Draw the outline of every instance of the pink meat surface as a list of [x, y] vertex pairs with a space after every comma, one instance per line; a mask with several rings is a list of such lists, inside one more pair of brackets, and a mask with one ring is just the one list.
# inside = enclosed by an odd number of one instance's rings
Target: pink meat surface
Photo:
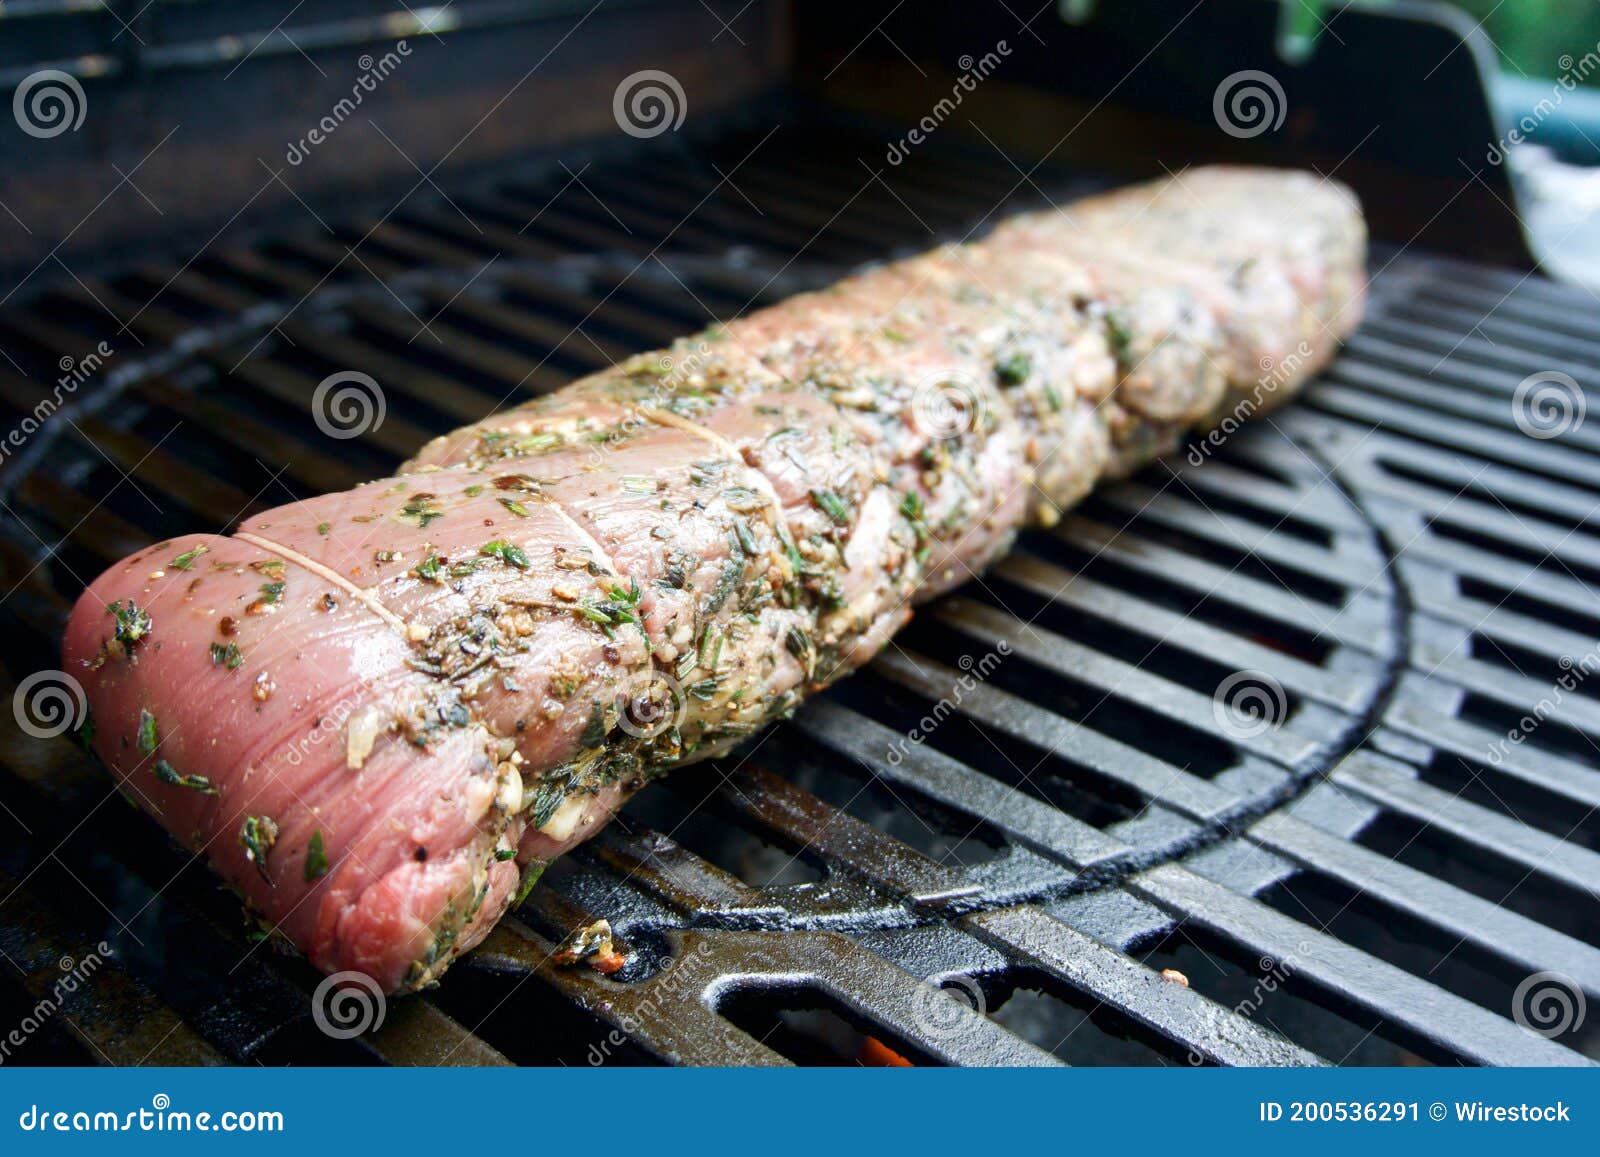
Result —
[[1103, 477], [1127, 472], [1196, 431], [1280, 402], [1325, 361], [1359, 314], [1365, 231], [1349, 193], [1303, 175], [1209, 169], [1004, 223], [990, 238], [882, 266], [643, 356], [430, 443], [395, 477], [267, 512], [227, 536], [186, 536], [151, 546], [105, 572], [82, 596], [69, 622], [64, 653], [91, 698], [93, 748], [131, 797], [237, 890], [260, 919], [326, 971], [360, 970], [391, 991], [426, 985], [481, 938], [548, 860], [593, 834], [635, 790], [660, 772], [725, 751], [873, 656], [922, 601], [958, 584], [1003, 554], [1021, 526], [1051, 522]]

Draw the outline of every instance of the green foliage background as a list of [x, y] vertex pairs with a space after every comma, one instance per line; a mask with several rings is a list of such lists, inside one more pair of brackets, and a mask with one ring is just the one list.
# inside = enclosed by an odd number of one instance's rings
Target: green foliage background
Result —
[[[1554, 77], [1563, 71], [1557, 62], [1564, 53], [1579, 58], [1600, 44], [1600, 0], [1444, 0], [1464, 12], [1474, 21], [1481, 21], [1483, 30], [1499, 49], [1501, 69], [1512, 76]], [[1328, 21], [1334, 5], [1325, 0], [1284, 0], [1291, 25], [1299, 32], [1315, 33], [1319, 20]], [[1387, 0], [1355, 0], [1369, 7], [1385, 7]], [[1600, 72], [1589, 76], [1588, 85], [1600, 86]], [[1337, 33], [1337, 18], [1332, 19], [1332, 29]]]
[[[1562, 71], [1557, 61], [1564, 53], [1579, 57], [1600, 43], [1600, 4], [1593, 0], [1468, 0], [1450, 0], [1455, 6], [1464, 9], [1475, 20], [1483, 20], [1483, 28], [1500, 50], [1502, 67], [1513, 75], [1525, 74], [1531, 77], [1554, 76]], [[1590, 75], [1589, 85], [1600, 83], [1600, 75]]]

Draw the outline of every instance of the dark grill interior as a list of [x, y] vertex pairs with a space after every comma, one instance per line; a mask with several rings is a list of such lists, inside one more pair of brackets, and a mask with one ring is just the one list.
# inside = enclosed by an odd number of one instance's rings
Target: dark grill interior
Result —
[[[84, 946], [110, 939], [117, 959], [29, 1044], [26, 1058], [108, 1062], [873, 1063], [897, 1055], [921, 1063], [1558, 1063], [1600, 1056], [1595, 1028], [1547, 1041], [1511, 1021], [1518, 986], [1531, 972], [1557, 970], [1600, 998], [1600, 706], [1586, 684], [1498, 760], [1490, 746], [1595, 646], [1600, 439], [1593, 426], [1537, 442], [1515, 427], [1511, 394], [1525, 375], [1555, 369], [1592, 382], [1600, 357], [1593, 303], [1581, 291], [1479, 265], [1379, 247], [1370, 321], [1303, 400], [1231, 439], [1198, 468], [1178, 460], [1098, 493], [1049, 534], [1033, 534], [991, 575], [925, 611], [883, 658], [730, 761], [677, 773], [566, 862], [434, 993], [391, 1003], [381, 1032], [333, 1043], [310, 1020], [311, 970], [251, 941], [233, 899], [119, 798], [69, 741], [10, 737], [0, 791], [0, 944], [9, 960], [0, 1019], [19, 1017]], [[154, 262], [7, 303], [0, 312], [0, 401], [16, 422], [102, 337], [115, 352], [95, 377], [0, 473], [0, 655], [13, 683], [54, 663], [64, 615], [86, 579], [147, 542], [383, 474], [429, 436], [699, 326], [836, 278], [857, 263], [959, 237], [1039, 197], [999, 155], [942, 141], [869, 181], [882, 142], [808, 112], [790, 115], [774, 148], [762, 128], [450, 187], [450, 197], [416, 195], [389, 216], [334, 217], [244, 248], [209, 248], [186, 266]], [[387, 420], [357, 442], [319, 436], [309, 402], [319, 379], [350, 368], [373, 374], [386, 390]], [[555, 940], [604, 915], [632, 955], [616, 979], [548, 963]], [[1282, 687], [1281, 720], [1224, 724], [1214, 693], [1240, 671]], [[1057, 201], [1101, 183], [1048, 165], [1032, 178]], [[968, 669], [987, 675], [945, 708]]]

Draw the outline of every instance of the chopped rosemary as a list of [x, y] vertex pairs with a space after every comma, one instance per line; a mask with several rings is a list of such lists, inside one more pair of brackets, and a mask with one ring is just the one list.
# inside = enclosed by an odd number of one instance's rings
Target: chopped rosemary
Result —
[[515, 443], [514, 447], [518, 452], [527, 453], [539, 453], [553, 449], [565, 442], [563, 436], [558, 433], [551, 432], [536, 435], [522, 439]]
[[714, 623], [707, 627], [701, 638], [698, 654], [698, 666], [709, 672], [715, 672], [721, 657], [724, 639], [722, 633]]
[[745, 563], [742, 555], [727, 559], [717, 583], [708, 599], [706, 606], [706, 613], [713, 614], [719, 611], [743, 576]]
[[[598, 747], [603, 744], [607, 731], [604, 709], [597, 699], [591, 702], [591, 711], [584, 730], [580, 738], [580, 745], [586, 748]], [[542, 826], [542, 820], [534, 826]]]
[[613, 628], [618, 625], [640, 623], [638, 611], [642, 593], [635, 580], [626, 593], [617, 587], [612, 588], [610, 599], [601, 602], [587, 601], [575, 608], [583, 618], [599, 625], [608, 638], [614, 637]]
[[124, 603], [121, 599], [113, 602], [106, 608], [115, 620], [114, 638], [119, 642], [129, 647], [143, 639], [152, 630], [153, 622], [148, 613], [139, 609], [133, 600], [129, 599]]
[[1112, 352], [1119, 358], [1123, 357], [1131, 346], [1133, 338], [1132, 332], [1116, 311], [1107, 311], [1104, 317], [1108, 339]]
[[527, 555], [520, 547], [502, 540], [494, 540], [480, 548], [480, 555], [499, 558], [504, 562], [518, 569], [528, 569], [530, 561]]
[[173, 568], [186, 571], [191, 569], [196, 558], [208, 551], [206, 546], [200, 545], [180, 554], [172, 560], [170, 564]]
[[444, 560], [435, 554], [430, 554], [411, 571], [415, 576], [426, 581], [435, 582], [441, 582]]
[[269, 817], [247, 816], [240, 829], [239, 841], [249, 862], [253, 863], [264, 878], [269, 880], [266, 864], [268, 854], [276, 840], [279, 832], [278, 824]]
[[242, 652], [237, 644], [231, 642], [226, 644], [212, 643], [210, 647], [210, 658], [213, 665], [222, 665], [231, 670], [237, 669], [242, 663], [243, 659]]
[[424, 493], [413, 496], [402, 508], [397, 516], [399, 520], [415, 525], [425, 530], [431, 522], [443, 517], [443, 511], [431, 504], [435, 495]]
[[312, 834], [308, 844], [303, 869], [303, 880], [308, 883], [327, 874], [330, 868], [330, 863], [326, 855], [322, 833], [319, 829]]
[[545, 862], [532, 862], [524, 870], [518, 891], [513, 901], [512, 908], [520, 906], [527, 898], [539, 880], [547, 866]]
[[996, 360], [994, 368], [1000, 383], [1009, 386], [1021, 385], [1026, 380], [1031, 372], [1031, 360], [1025, 352], [1017, 351]]
[[735, 486], [724, 491], [723, 498], [729, 509], [737, 513], [747, 513], [764, 508], [768, 503], [766, 497], [758, 491], [747, 487]]
[[181, 775], [165, 760], [158, 760], [153, 769], [156, 778], [160, 782], [193, 790], [205, 795], [214, 796], [218, 794], [217, 790], [207, 777], [194, 775]]
[[815, 506], [829, 517], [834, 523], [842, 525], [850, 522], [851, 512], [849, 504], [835, 492], [825, 489], [815, 489], [810, 491], [810, 496]]
[[513, 515], [519, 518], [525, 518], [529, 517], [529, 511], [522, 503], [514, 499], [506, 497], [501, 497], [497, 501]]
[[155, 716], [147, 710], [141, 708], [137, 736], [137, 745], [140, 752], [146, 755], [154, 753], [159, 745], [160, 741], [158, 727]]

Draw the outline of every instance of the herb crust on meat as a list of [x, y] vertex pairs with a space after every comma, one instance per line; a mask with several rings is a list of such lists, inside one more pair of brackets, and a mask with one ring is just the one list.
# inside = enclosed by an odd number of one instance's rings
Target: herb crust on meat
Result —
[[1349, 192], [1308, 175], [1219, 167], [1005, 221], [986, 238], [882, 265], [620, 364], [429, 443], [393, 477], [256, 515], [230, 536], [188, 535], [149, 547], [103, 574], [77, 604], [66, 637], [67, 668], [82, 675], [92, 706], [91, 746], [136, 802], [217, 869], [268, 925], [325, 970], [360, 969], [391, 991], [426, 985], [483, 935], [551, 859], [594, 833], [633, 791], [667, 770], [726, 751], [876, 654], [921, 602], [957, 585], [1005, 553], [1020, 528], [1051, 525], [1101, 479], [1126, 474], [1196, 432], [1281, 402], [1330, 356], [1360, 315], [1366, 236]]

